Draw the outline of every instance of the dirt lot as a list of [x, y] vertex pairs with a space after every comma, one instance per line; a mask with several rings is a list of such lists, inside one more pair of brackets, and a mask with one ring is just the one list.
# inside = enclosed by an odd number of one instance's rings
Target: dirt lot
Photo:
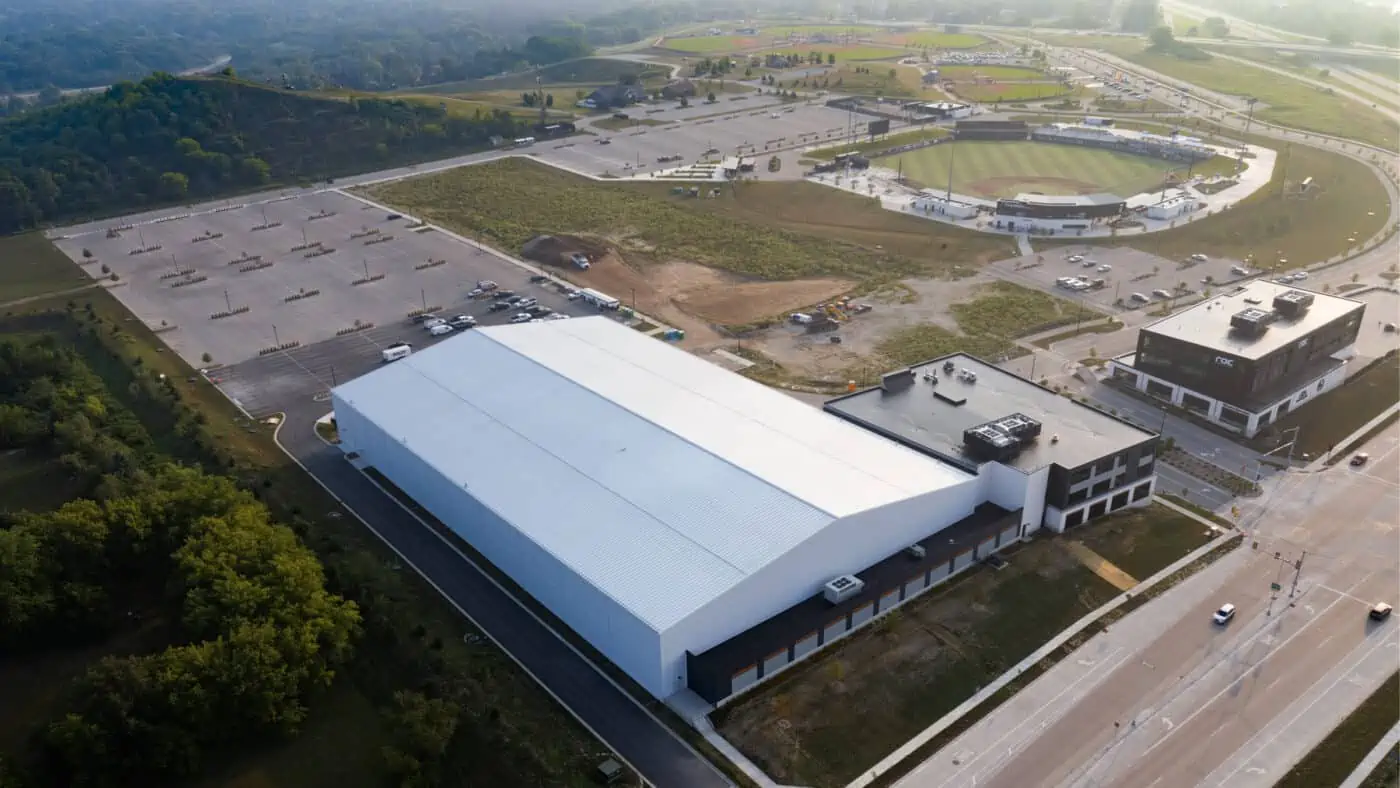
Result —
[[718, 730], [780, 783], [818, 787], [841, 786], [996, 677], [1061, 630], [1114, 596], [1116, 589], [1082, 566], [1056, 541], [1045, 538], [1005, 555], [1010, 565], [1000, 572], [980, 567], [944, 588], [905, 606], [829, 653], [818, 656], [770, 686], [716, 713]]
[[[628, 261], [626, 252], [618, 250], [607, 240], [563, 235], [527, 244], [526, 257], [559, 269], [572, 283], [604, 292], [645, 314], [651, 315], [687, 332], [685, 347], [701, 348], [727, 341], [714, 327], [750, 324], [833, 298], [852, 289], [856, 283], [838, 278], [816, 278], [781, 281], [755, 280], [693, 263], [680, 261], [634, 264]], [[575, 251], [589, 255], [592, 265], [586, 272], [569, 264], [569, 255]]]
[[959, 330], [950, 308], [957, 303], [972, 300], [979, 287], [993, 280], [979, 275], [957, 280], [909, 279], [857, 299], [875, 307], [872, 311], [855, 317], [836, 332], [841, 338], [841, 344], [830, 344], [828, 333], [806, 334], [804, 327], [787, 324], [773, 327], [752, 340], [753, 347], [796, 375], [833, 382], [855, 370], [859, 376], [864, 364], [869, 367], [867, 377], [881, 373], [885, 364], [877, 359], [877, 347], [889, 335], [912, 324], [931, 324], [953, 331]]

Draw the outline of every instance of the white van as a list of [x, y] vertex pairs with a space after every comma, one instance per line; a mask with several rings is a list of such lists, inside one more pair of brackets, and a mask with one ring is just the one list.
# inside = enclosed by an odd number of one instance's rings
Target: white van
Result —
[[434, 326], [429, 331], [430, 335], [435, 336], [442, 336], [453, 332], [454, 330], [452, 325], [445, 323], [442, 323]]
[[382, 362], [387, 363], [399, 360], [409, 356], [412, 352], [412, 345], [403, 342], [390, 345], [381, 351]]

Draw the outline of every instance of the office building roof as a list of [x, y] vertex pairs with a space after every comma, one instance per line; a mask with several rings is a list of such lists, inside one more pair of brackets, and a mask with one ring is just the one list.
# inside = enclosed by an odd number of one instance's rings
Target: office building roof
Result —
[[[1258, 359], [1305, 337], [1319, 328], [1354, 312], [1359, 317], [1366, 304], [1353, 299], [1304, 290], [1295, 285], [1262, 280], [1257, 280], [1208, 299], [1142, 328], [1144, 333], [1175, 339], [1241, 358]], [[1285, 295], [1292, 291], [1311, 298], [1311, 304], [1294, 317], [1276, 308], [1275, 299], [1281, 296], [1291, 300], [1298, 297]], [[1232, 318], [1252, 309], [1251, 317], [1261, 324], [1257, 334], [1232, 327]]]
[[[1024, 444], [1019, 453], [1004, 464], [1028, 472], [1053, 464], [1072, 469], [1149, 440], [1154, 434], [1054, 392], [1017, 375], [962, 353], [912, 366], [914, 383], [903, 390], [869, 389], [839, 397], [825, 404], [827, 410], [911, 447], [973, 469], [980, 461], [964, 447], [964, 431], [1018, 414], [1041, 423], [1039, 437]], [[951, 362], [951, 374], [944, 369]]]

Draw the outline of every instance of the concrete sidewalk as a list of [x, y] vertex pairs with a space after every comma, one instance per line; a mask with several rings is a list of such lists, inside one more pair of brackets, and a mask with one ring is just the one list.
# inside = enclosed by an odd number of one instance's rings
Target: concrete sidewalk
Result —
[[1400, 723], [1397, 723], [1367, 755], [1349, 777], [1342, 784], [1339, 788], [1360, 788], [1362, 783], [1396, 744], [1400, 743]]

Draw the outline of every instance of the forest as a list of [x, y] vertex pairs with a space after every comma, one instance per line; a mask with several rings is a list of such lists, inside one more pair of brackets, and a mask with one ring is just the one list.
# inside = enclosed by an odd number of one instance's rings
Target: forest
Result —
[[143, 426], [74, 352], [49, 336], [40, 340], [0, 342], [0, 452], [18, 452], [68, 478], [80, 496], [49, 512], [9, 514], [0, 528], [0, 650], [10, 655], [89, 647], [127, 629], [152, 627], [164, 645], [147, 653], [110, 657], [92, 665], [68, 689], [61, 712], [32, 731], [30, 750], [18, 759], [28, 775], [0, 767], [0, 785], [124, 786], [198, 774], [211, 757], [232, 747], [296, 734], [311, 701], [352, 656], [361, 623], [356, 605], [326, 590], [322, 564], [290, 528], [271, 520], [267, 508], [227, 478], [173, 464], [159, 452]]
[[0, 121], [0, 234], [51, 222], [114, 211], [130, 212], [150, 205], [200, 199], [271, 184], [313, 180], [393, 163], [429, 159], [488, 144], [491, 136], [516, 137], [524, 124], [501, 111], [472, 117], [450, 116], [440, 108], [396, 100], [315, 98], [250, 84], [230, 75], [194, 79], [155, 74], [137, 83], [120, 83], [101, 93]]
[[584, 56], [594, 47], [636, 41], [667, 26], [728, 11], [742, 16], [741, 5], [639, 4], [591, 0], [587, 3], [529, 0], [489, 6], [378, 0], [242, 0], [179, 2], [168, 0], [136, 0], [115, 4], [101, 0], [29, 0], [30, 6], [7, 16], [0, 11], [0, 97], [55, 88], [99, 87], [161, 71], [175, 73], [205, 66], [227, 56], [248, 79], [299, 89], [341, 87], [363, 90], [389, 90], [439, 82], [477, 78]]
[[[595, 762], [596, 742], [567, 724], [551, 699], [495, 649], [460, 644], [463, 622], [440, 613], [401, 568], [382, 559], [362, 526], [325, 515], [329, 503], [298, 470], [288, 475], [228, 449], [221, 416], [207, 416], [188, 386], [147, 367], [120, 319], [70, 301], [64, 309], [0, 319], [0, 450], [7, 468], [18, 461], [44, 471], [33, 484], [65, 491], [63, 498], [34, 494], [34, 511], [0, 511], [0, 696], [20, 702], [0, 704], [0, 788], [109, 788], [179, 784], [224, 785], [231, 766], [276, 763], [287, 750], [300, 753], [309, 728], [324, 737], [327, 707], [350, 695], [368, 708], [356, 714], [354, 736], [373, 735], [370, 751], [354, 758], [374, 770], [356, 785], [437, 786], [487, 785], [556, 786], [568, 784]], [[16, 663], [50, 661], [67, 667], [54, 685], [14, 687]], [[314, 741], [310, 752], [333, 753]]]

